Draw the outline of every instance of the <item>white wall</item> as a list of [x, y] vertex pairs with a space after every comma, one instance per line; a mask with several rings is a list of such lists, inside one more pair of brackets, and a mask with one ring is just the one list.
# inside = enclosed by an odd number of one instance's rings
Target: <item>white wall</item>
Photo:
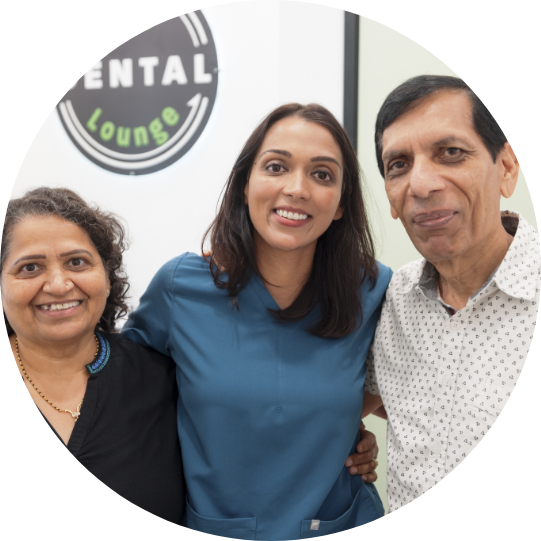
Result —
[[[430, 74], [459, 76], [431, 53], [413, 41], [389, 28], [362, 16], [360, 27], [360, 52], [359, 123], [358, 152], [372, 204], [368, 205], [370, 217], [377, 243], [377, 258], [395, 271], [403, 265], [421, 257], [409, 239], [400, 221], [392, 219], [383, 181], [378, 169], [374, 147], [374, 128], [377, 114], [386, 96], [397, 86], [409, 78], [417, 75]], [[365, 424], [369, 430], [375, 433], [381, 450], [378, 456], [379, 461], [377, 487], [387, 511], [386, 492], [386, 434], [387, 422], [372, 415], [365, 419]], [[528, 221], [536, 227], [536, 222], [532, 201], [524, 178], [521, 173], [515, 194], [509, 199], [502, 198], [501, 208], [519, 211]]]
[[201, 237], [213, 218], [220, 193], [236, 157], [246, 139], [262, 118], [276, 106], [293, 101], [304, 103], [317, 102], [327, 107], [342, 121], [343, 107], [343, 66], [344, 12], [332, 8], [294, 2], [243, 2], [208, 8], [203, 11], [213, 35], [218, 55], [219, 76], [218, 93], [212, 114], [203, 134], [187, 154], [168, 168], [149, 175], [127, 176], [109, 172], [92, 163], [77, 150], [62, 127], [57, 112], [53, 111], [37, 135], [22, 165], [13, 190], [14, 198], [29, 188], [42, 185], [68, 187], [78, 192], [88, 201], [94, 202], [120, 215], [127, 224], [132, 242], [125, 259], [132, 290], [131, 304], [136, 307], [139, 299], [153, 275], [163, 263], [185, 251], [200, 252]]

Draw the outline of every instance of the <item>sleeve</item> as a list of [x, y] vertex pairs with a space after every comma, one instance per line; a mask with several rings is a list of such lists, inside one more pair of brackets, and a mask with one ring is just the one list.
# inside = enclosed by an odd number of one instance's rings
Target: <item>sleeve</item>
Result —
[[[366, 369], [365, 391], [376, 396], [381, 396], [378, 387], [375, 366], [378, 361], [378, 350], [376, 346], [378, 339], [378, 332], [380, 332], [381, 319], [384, 312], [383, 306], [381, 307], [379, 314], [380, 321], [379, 319], [376, 329], [373, 341], [368, 352], [366, 359]], [[393, 274], [392, 270], [389, 267], [381, 266], [385, 271], [384, 276], [381, 276], [386, 289], [387, 290]], [[382, 305], [385, 305], [385, 292], [382, 301]]]
[[365, 385], [365, 391], [371, 394], [377, 396], [381, 396], [377, 384], [377, 380], [375, 371], [374, 360], [374, 342], [373, 342], [367, 355], [366, 362], [366, 368], [367, 366]]
[[123, 336], [146, 347], [150, 347], [163, 354], [170, 356], [169, 348], [170, 344], [170, 332], [172, 321], [172, 313], [174, 301], [174, 295], [173, 286], [175, 273], [184, 255], [182, 255], [168, 262], [159, 270], [150, 283], [147, 289], [141, 298], [138, 308], [132, 312], [122, 330]]

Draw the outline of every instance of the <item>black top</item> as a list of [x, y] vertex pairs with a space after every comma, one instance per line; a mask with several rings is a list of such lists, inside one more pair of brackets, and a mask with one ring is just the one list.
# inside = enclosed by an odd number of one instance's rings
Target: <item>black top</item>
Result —
[[92, 473], [107, 486], [134, 504], [164, 519], [180, 524], [185, 505], [185, 492], [176, 415], [178, 392], [175, 376], [175, 366], [171, 358], [132, 342], [119, 334], [99, 334], [100, 350], [97, 359], [87, 367], [90, 373], [80, 416], [75, 425], [67, 446], [68, 450]]

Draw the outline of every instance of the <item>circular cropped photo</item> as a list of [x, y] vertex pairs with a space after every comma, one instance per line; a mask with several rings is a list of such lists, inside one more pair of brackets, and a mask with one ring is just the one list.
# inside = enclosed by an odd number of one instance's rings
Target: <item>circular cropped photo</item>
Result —
[[7, 207], [1, 244], [0, 281], [5, 324], [15, 363], [38, 412], [62, 446], [102, 483], [136, 506], [176, 525], [207, 534], [237, 539], [291, 540], [335, 534], [375, 521], [422, 496], [462, 463], [494, 425], [520, 377], [533, 336], [539, 300], [541, 259], [534, 208], [512, 144], [474, 89], [424, 48], [377, 22], [333, 7], [285, 1], [226, 4], [176, 16], [140, 33], [101, 58], [66, 91], [38, 133], [22, 165]]

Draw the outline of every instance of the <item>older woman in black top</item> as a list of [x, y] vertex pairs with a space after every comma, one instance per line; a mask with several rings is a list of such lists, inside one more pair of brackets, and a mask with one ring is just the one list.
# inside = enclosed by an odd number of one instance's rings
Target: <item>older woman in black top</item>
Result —
[[176, 405], [178, 394], [173, 363], [169, 358], [131, 342], [114, 332], [116, 319], [126, 313], [125, 299], [128, 285], [122, 265], [122, 253], [125, 247], [123, 227], [114, 216], [91, 207], [70, 190], [39, 188], [9, 202], [2, 238], [0, 267], [3, 308], [11, 346], [22, 376], [34, 401], [53, 430], [77, 459], [99, 479], [129, 501], [154, 514], [178, 524], [183, 516], [185, 500], [181, 458], [176, 426]]

